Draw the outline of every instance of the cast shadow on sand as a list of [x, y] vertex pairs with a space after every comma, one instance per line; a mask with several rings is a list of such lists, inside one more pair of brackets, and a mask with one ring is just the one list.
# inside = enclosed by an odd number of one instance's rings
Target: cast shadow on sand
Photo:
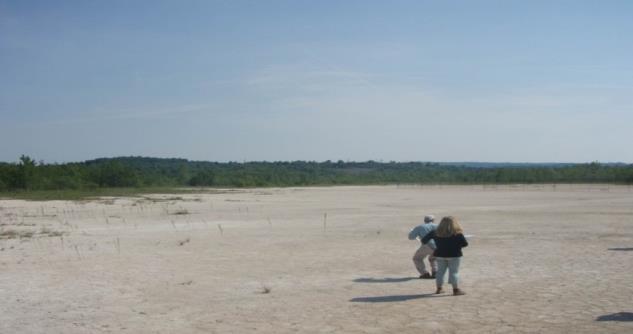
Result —
[[605, 315], [600, 316], [595, 320], [598, 321], [612, 321], [625, 322], [629, 322], [633, 321], [633, 313], [629, 312], [618, 312], [620, 313], [616, 313]]
[[393, 283], [404, 282], [412, 280], [419, 279], [416, 277], [400, 277], [396, 278], [358, 278], [353, 280], [354, 282], [361, 283]]
[[361, 297], [353, 298], [348, 301], [353, 302], [378, 303], [385, 302], [399, 302], [423, 298], [429, 298], [442, 297], [449, 296], [446, 294], [441, 295], [439, 294], [429, 293], [427, 294], [403, 295], [375, 296], [377, 297]]
[[613, 251], [633, 251], [633, 247], [625, 248], [619, 247], [621, 248], [608, 248], [608, 250]]

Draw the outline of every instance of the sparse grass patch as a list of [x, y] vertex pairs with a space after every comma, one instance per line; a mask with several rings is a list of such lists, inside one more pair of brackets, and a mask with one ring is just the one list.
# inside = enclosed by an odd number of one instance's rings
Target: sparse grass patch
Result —
[[53, 230], [52, 230], [48, 228], [44, 227], [40, 230], [39, 234], [42, 235], [49, 237], [59, 237], [64, 235], [64, 232]]
[[61, 237], [66, 233], [59, 231], [50, 229], [46, 227], [42, 227], [40, 231], [36, 232], [31, 230], [22, 230], [14, 229], [0, 230], [0, 239], [20, 239], [31, 238], [36, 236], [53, 237]]
[[0, 231], [0, 239], [13, 239], [18, 237], [19, 233], [18, 231], [14, 230], [2, 230], [4, 231]]
[[[0, 192], [0, 199], [4, 198], [11, 199], [20, 199], [32, 201], [69, 200], [75, 201], [86, 200], [94, 200], [103, 197], [135, 197], [147, 194], [194, 194], [209, 193], [209, 189], [175, 188], [177, 187], [149, 187], [145, 188], [102, 188], [74, 190], [46, 190], [24, 191], [6, 191]], [[106, 201], [112, 200], [108, 198]]]
[[165, 197], [157, 197], [143, 196], [143, 200], [154, 203], [163, 202], [180, 201], [184, 201], [184, 198], [179, 196]]
[[0, 239], [4, 239], [29, 238], [33, 237], [34, 233], [35, 232], [24, 230], [20, 230], [8, 229], [10, 230], [6, 230], [0, 231]]

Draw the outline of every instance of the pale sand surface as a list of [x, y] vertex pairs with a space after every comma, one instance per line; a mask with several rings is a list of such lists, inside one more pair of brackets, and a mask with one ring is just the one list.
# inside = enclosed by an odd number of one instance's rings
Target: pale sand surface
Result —
[[[32, 238], [0, 239], [0, 333], [415, 333], [633, 333], [633, 251], [625, 250], [633, 247], [633, 188], [622, 186], [588, 185], [538, 186], [377, 186], [236, 190], [195, 195], [155, 195], [153, 199], [123, 198], [84, 202], [0, 200], [0, 229], [38, 231]], [[461, 276], [466, 296], [433, 296], [434, 280], [419, 280], [411, 259], [418, 242], [407, 240], [407, 232], [428, 214], [457, 216], [471, 238], [469, 247], [464, 249]], [[65, 233], [62, 237], [39, 234], [43, 228]], [[618, 321], [598, 321], [599, 317], [622, 313]]]

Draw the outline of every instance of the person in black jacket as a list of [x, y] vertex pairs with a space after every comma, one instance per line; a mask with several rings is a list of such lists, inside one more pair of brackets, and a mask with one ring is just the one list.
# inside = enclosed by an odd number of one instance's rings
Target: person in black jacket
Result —
[[436, 230], [429, 233], [421, 240], [425, 244], [434, 239], [437, 248], [434, 253], [438, 266], [438, 270], [436, 276], [436, 284], [437, 286], [436, 295], [444, 292], [442, 288], [445, 273], [448, 268], [449, 274], [448, 282], [453, 286], [453, 295], [463, 295], [466, 293], [459, 288], [459, 268], [462, 255], [462, 248], [469, 246], [464, 236], [462, 228], [455, 218], [451, 216], [443, 217]]

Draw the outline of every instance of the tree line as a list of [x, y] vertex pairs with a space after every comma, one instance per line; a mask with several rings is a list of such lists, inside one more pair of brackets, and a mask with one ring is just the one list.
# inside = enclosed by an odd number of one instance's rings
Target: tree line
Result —
[[527, 164], [515, 165], [493, 164], [482, 168], [476, 165], [444, 164], [424, 162], [378, 162], [374, 161], [358, 162], [328, 161], [322, 162], [304, 161], [282, 162], [230, 162], [226, 163], [143, 157], [129, 157], [105, 158], [73, 163], [55, 164], [39, 163], [27, 156], [22, 155], [17, 163], [0, 163], [0, 191], [87, 189], [129, 187], [201, 186], [222, 187], [270, 187], [328, 185], [416, 184], [488, 184], [573, 183], [604, 183], [633, 184], [633, 164], [601, 164], [597, 162], [582, 164], [553, 164], [533, 165]]

